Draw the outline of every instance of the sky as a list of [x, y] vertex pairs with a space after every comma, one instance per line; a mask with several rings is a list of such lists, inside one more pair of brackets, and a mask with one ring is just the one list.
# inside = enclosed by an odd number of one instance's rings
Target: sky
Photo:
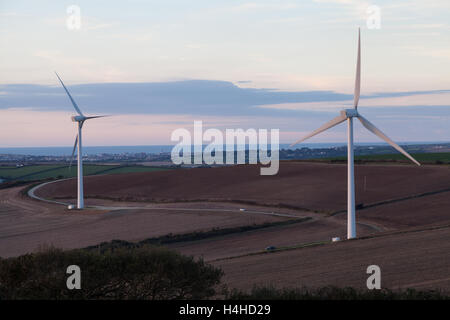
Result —
[[[357, 29], [361, 27], [362, 73], [360, 112], [396, 141], [450, 141], [450, 2], [446, 0], [389, 0], [371, 1], [349, 0], [253, 1], [218, 0], [175, 1], [110, 1], [2, 0], [0, 4], [0, 127], [0, 147], [53, 146], [73, 145], [76, 129], [70, 118], [75, 113], [53, 71], [58, 72], [82, 110], [85, 114], [107, 114], [112, 116], [88, 121], [84, 127], [84, 145], [137, 145], [170, 144], [171, 131], [183, 127], [191, 130], [194, 120], [202, 120], [205, 128], [280, 129], [280, 143], [291, 143], [337, 115], [340, 109], [352, 107], [357, 46]], [[345, 124], [312, 138], [309, 142], [344, 142], [346, 134]], [[355, 124], [355, 142], [373, 142], [379, 139]]]

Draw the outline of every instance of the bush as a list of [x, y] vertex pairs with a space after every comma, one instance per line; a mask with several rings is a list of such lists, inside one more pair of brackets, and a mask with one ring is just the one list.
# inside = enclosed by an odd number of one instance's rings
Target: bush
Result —
[[[5, 259], [0, 259], [0, 299], [152, 299], [164, 300], [173, 299], [203, 299], [215, 295], [215, 288], [219, 283], [223, 274], [221, 270], [206, 264], [201, 260], [195, 260], [191, 257], [187, 257], [163, 248], [146, 246], [138, 248], [118, 248], [104, 251], [79, 249], [67, 251], [53, 248], [48, 248], [36, 253]], [[68, 290], [66, 284], [67, 279], [70, 275], [65, 273], [68, 265], [78, 265], [81, 270], [81, 290]]]
[[450, 299], [445, 293], [433, 290], [425, 291], [421, 291], [410, 289], [395, 291], [384, 289], [379, 290], [357, 289], [349, 287], [344, 288], [329, 286], [315, 289], [301, 288], [289, 288], [279, 289], [269, 286], [267, 287], [262, 286], [254, 287], [249, 293], [233, 289], [225, 294], [226, 299], [235, 300], [445, 300]]

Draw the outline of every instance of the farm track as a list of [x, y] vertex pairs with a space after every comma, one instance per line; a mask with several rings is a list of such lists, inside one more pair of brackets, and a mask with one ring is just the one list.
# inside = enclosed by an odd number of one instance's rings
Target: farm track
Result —
[[[346, 207], [346, 165], [326, 164], [281, 162], [278, 176], [260, 176], [258, 165], [224, 167], [203, 169], [189, 169], [172, 171], [117, 175], [90, 176], [85, 178], [85, 194], [87, 198], [108, 199], [112, 200], [155, 203], [160, 202], [187, 202], [196, 200], [224, 202], [232, 202], [277, 208], [295, 209], [316, 213], [330, 213], [342, 212]], [[379, 165], [361, 166], [356, 165], [355, 170], [356, 178], [356, 204], [363, 204], [361, 212], [377, 207], [390, 208], [387, 204], [399, 201], [407, 203], [417, 197], [422, 197], [423, 201], [437, 193], [450, 189], [450, 169], [446, 166], [383, 166]], [[64, 199], [76, 198], [76, 180], [69, 180], [40, 188], [36, 194], [45, 198]], [[398, 211], [385, 210], [381, 213], [383, 218], [398, 214]], [[407, 213], [412, 217], [423, 214], [413, 208]]]
[[137, 241], [169, 234], [178, 234], [208, 231], [218, 227], [223, 228], [232, 228], [249, 225], [259, 225], [286, 220], [303, 218], [307, 215], [301, 215], [297, 212], [284, 211], [276, 212], [267, 212], [262, 208], [254, 207], [242, 213], [239, 207], [226, 204], [216, 204], [216, 208], [208, 208], [208, 204], [197, 203], [193, 204], [185, 204], [183, 208], [178, 204], [168, 204], [133, 207], [133, 203], [122, 203], [118, 206], [114, 206], [110, 203], [106, 206], [99, 206], [81, 211], [71, 211], [66, 209], [65, 205], [40, 201], [28, 197], [22, 194], [23, 187], [17, 187], [0, 190], [0, 256], [12, 256], [36, 250], [41, 245], [53, 245], [64, 248], [78, 248], [116, 239], [132, 241]]

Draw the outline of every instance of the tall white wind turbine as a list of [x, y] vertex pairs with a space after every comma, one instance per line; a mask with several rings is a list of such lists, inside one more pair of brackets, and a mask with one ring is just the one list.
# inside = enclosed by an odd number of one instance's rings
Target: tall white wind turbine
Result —
[[77, 122], [78, 126], [78, 133], [77, 133], [71, 158], [71, 164], [74, 156], [75, 152], [78, 146], [77, 155], [77, 209], [84, 209], [84, 198], [83, 183], [82, 144], [82, 129], [83, 125], [86, 120], [95, 118], [106, 117], [104, 116], [85, 116], [81, 111], [61, 79], [55, 71], [55, 73], [61, 83], [78, 115], [70, 117], [73, 122]]
[[347, 177], [348, 181], [347, 216], [347, 238], [351, 239], [356, 237], [355, 206], [354, 170], [353, 131], [353, 118], [357, 118], [361, 122], [363, 126], [371, 132], [385, 141], [416, 164], [420, 166], [420, 163], [417, 161], [402, 148], [393, 141], [360, 114], [359, 114], [357, 110], [360, 94], [361, 68], [361, 61], [360, 30], [358, 32], [358, 47], [354, 99], [354, 107], [351, 109], [346, 109], [341, 111], [339, 116], [326, 123], [319, 128], [291, 145], [292, 146], [335, 126], [347, 120], [348, 130], [348, 140], [347, 144], [348, 148], [348, 173]]

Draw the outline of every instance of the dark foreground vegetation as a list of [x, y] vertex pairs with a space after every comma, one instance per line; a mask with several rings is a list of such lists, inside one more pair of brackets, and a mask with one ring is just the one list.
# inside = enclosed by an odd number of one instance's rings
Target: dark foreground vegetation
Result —
[[[220, 269], [192, 257], [187, 257], [162, 247], [148, 246], [131, 247], [127, 246], [121, 247], [117, 241], [112, 245], [108, 245], [64, 251], [56, 248], [45, 248], [36, 253], [5, 259], [0, 258], [0, 300], [39, 299], [43, 300], [108, 299], [134, 300], [139, 299], [152, 300], [197, 299], [259, 300], [449, 300], [449, 295], [438, 291], [419, 291], [410, 289], [402, 291], [378, 290], [362, 290], [350, 288], [327, 287], [316, 289], [301, 288], [279, 289], [272, 287], [255, 287], [249, 292], [229, 288], [220, 284], [223, 273]], [[81, 289], [68, 290], [66, 283], [69, 276], [66, 272], [69, 265], [78, 265], [81, 270]]]
[[410, 289], [398, 291], [394, 291], [387, 289], [375, 290], [361, 289], [357, 289], [349, 287], [344, 288], [329, 286], [315, 289], [303, 288], [289, 288], [279, 289], [270, 286], [266, 287], [255, 287], [249, 292], [245, 292], [237, 290], [232, 290], [226, 293], [226, 299], [237, 300], [448, 300], [449, 296], [442, 292], [433, 290], [421, 291]]
[[[218, 285], [223, 274], [221, 270], [207, 264], [201, 260], [195, 260], [191, 257], [187, 257], [161, 247], [152, 247], [148, 246], [139, 248], [116, 248], [112, 250], [91, 250], [81, 249], [65, 251], [53, 248], [44, 249], [37, 253], [29, 254], [13, 258], [0, 259], [0, 299], [145, 299], [150, 300], [189, 299], [205, 299], [213, 296], [217, 293], [214, 288]], [[68, 290], [66, 283], [67, 279], [70, 275], [65, 272], [70, 265], [78, 265], [81, 270], [81, 289]]]

